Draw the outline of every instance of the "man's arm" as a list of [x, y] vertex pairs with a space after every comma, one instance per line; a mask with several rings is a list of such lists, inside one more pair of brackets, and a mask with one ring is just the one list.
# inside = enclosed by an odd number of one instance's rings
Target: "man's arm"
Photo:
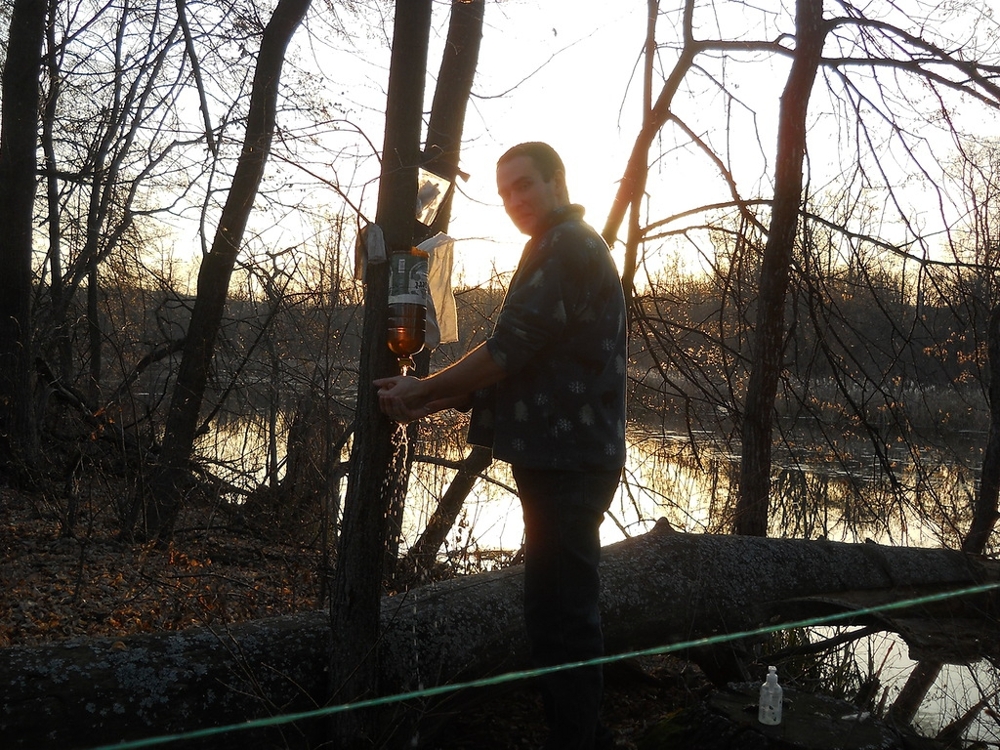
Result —
[[399, 376], [375, 380], [374, 385], [380, 389], [378, 393], [380, 408], [387, 416], [402, 422], [411, 421], [446, 408], [463, 405], [473, 392], [502, 380], [507, 374], [493, 358], [484, 342], [452, 365], [423, 379], [406, 376]]

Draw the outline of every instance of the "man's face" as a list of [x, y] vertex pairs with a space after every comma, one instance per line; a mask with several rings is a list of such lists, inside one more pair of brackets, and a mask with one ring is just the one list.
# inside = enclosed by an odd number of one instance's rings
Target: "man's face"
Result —
[[515, 225], [522, 233], [533, 236], [540, 231], [546, 217], [554, 210], [566, 204], [564, 174], [557, 170], [550, 181], [545, 182], [530, 156], [515, 156], [503, 162], [497, 168], [497, 187], [506, 211]]

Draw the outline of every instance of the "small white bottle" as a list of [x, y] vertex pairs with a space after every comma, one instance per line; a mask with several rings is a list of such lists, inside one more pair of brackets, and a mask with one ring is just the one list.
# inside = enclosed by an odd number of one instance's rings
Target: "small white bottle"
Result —
[[758, 718], [759, 722], [766, 725], [776, 725], [781, 724], [783, 691], [777, 680], [776, 667], [769, 665], [766, 680], [761, 686], [760, 692]]

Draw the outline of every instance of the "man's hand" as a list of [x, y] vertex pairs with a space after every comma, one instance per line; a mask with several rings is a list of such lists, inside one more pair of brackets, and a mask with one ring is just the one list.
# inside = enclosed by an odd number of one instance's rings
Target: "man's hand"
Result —
[[379, 407], [381, 411], [389, 417], [401, 423], [406, 423], [427, 416], [431, 411], [427, 408], [428, 398], [421, 380], [411, 376], [397, 376], [374, 380], [373, 385], [378, 388]]
[[379, 406], [382, 412], [394, 420], [405, 423], [447, 408], [466, 410], [472, 406], [472, 394], [477, 390], [497, 382], [506, 376], [505, 372], [495, 361], [483, 342], [459, 360], [443, 370], [421, 379], [410, 376], [398, 376], [379, 379], [372, 382], [378, 389]]
[[409, 376], [396, 376], [373, 381], [374, 385], [379, 388], [378, 398], [381, 411], [394, 420], [405, 423], [448, 408], [467, 410], [471, 407], [472, 398], [468, 393], [457, 396], [432, 399], [426, 381]]

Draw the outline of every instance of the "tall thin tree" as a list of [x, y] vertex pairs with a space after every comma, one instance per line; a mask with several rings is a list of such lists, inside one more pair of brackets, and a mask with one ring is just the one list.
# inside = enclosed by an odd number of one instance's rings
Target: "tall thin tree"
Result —
[[[388, 262], [369, 262], [366, 269], [363, 335], [353, 443], [336, 571], [331, 596], [331, 617], [334, 639], [330, 662], [332, 701], [356, 700], [376, 691], [379, 610], [388, 515], [405, 465], [392, 436], [404, 432], [380, 413], [372, 379], [397, 373], [397, 363], [385, 344], [388, 316]], [[386, 108], [384, 143], [376, 222], [384, 235], [387, 252], [409, 250], [413, 239], [423, 106], [432, 6], [431, 0], [410, 0], [396, 3]], [[352, 711], [335, 717], [331, 730], [338, 747], [361, 748], [374, 746], [379, 729], [375, 716]]]
[[36, 189], [39, 95], [47, 0], [14, 0], [2, 83], [2, 122], [0, 126], [0, 225], [5, 229], [0, 234], [0, 473], [8, 478], [17, 477], [33, 463], [39, 447], [33, 408], [31, 313], [33, 214]]
[[[429, 119], [424, 150], [427, 168], [456, 180], [460, 174], [459, 159], [466, 112], [478, 63], [483, 30], [485, 0], [452, 0], [449, 26]], [[402, 503], [393, 509], [391, 535], [387, 549], [387, 578], [401, 572], [408, 576], [417, 568], [432, 560], [452, 527], [463, 504], [477, 477], [492, 462], [492, 451], [481, 446], [472, 446], [454, 481], [434, 511], [425, 531], [406, 554], [406, 559], [399, 565], [399, 545], [402, 523]], [[430, 229], [432, 233], [448, 231], [454, 189], [447, 193]], [[417, 358], [417, 375], [427, 375], [431, 359], [428, 354]], [[416, 424], [408, 426], [408, 445], [413, 445], [417, 436]], [[409, 476], [413, 455], [412, 449], [407, 452], [405, 475]]]
[[743, 448], [738, 499], [734, 528], [737, 534], [766, 536], [771, 462], [771, 437], [776, 390], [785, 346], [785, 301], [802, 200], [803, 170], [806, 148], [806, 118], [810, 96], [816, 76], [828, 27], [823, 21], [823, 0], [798, 0], [796, 16], [795, 54], [780, 104], [774, 201], [768, 236], [761, 267], [751, 369], [743, 421]]

